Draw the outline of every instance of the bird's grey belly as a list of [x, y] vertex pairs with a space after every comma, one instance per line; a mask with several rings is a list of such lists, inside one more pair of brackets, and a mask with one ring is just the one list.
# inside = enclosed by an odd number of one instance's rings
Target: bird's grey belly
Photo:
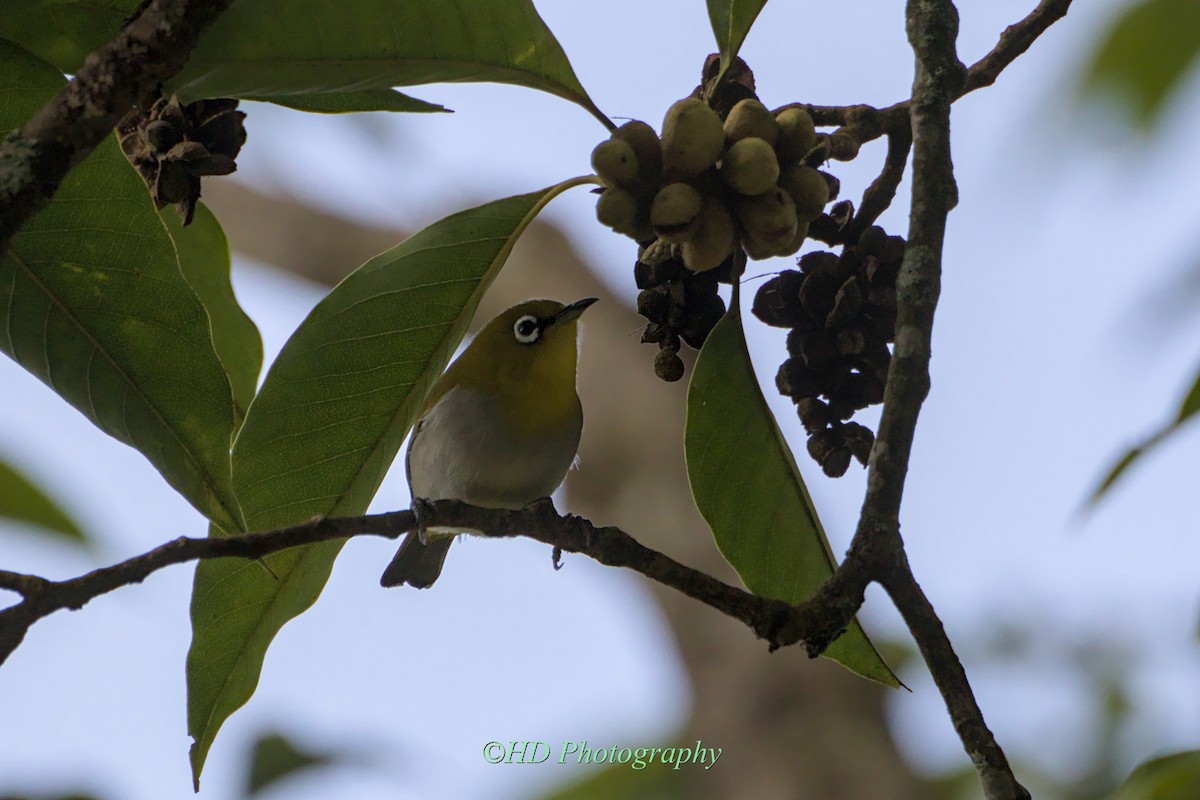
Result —
[[580, 435], [579, 425], [554, 437], [522, 437], [506, 431], [504, 426], [480, 421], [498, 418], [489, 404], [490, 400], [468, 390], [454, 389], [447, 393], [425, 417], [415, 435], [408, 454], [408, 474], [413, 496], [428, 499], [452, 498], [487, 507], [520, 508], [536, 499], [550, 495], [563, 479], [574, 458]]

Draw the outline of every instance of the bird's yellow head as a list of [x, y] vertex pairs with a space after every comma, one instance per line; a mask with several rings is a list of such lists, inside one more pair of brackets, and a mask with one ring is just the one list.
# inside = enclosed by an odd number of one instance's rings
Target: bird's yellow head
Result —
[[579, 403], [575, 388], [578, 318], [597, 298], [587, 298], [568, 305], [552, 300], [528, 300], [508, 309], [489, 322], [448, 370], [426, 403], [431, 406], [445, 390], [458, 386], [496, 396], [504, 407], [520, 418], [512, 421], [520, 425], [526, 416], [553, 417], [577, 408]]

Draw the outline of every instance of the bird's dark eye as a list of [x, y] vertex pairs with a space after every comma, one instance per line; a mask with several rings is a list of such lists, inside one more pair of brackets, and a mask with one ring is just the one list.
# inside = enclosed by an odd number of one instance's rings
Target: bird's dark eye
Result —
[[536, 318], [530, 315], [526, 315], [518, 319], [515, 323], [513, 328], [515, 337], [517, 341], [523, 344], [530, 344], [536, 341], [540, 334], [540, 326]]

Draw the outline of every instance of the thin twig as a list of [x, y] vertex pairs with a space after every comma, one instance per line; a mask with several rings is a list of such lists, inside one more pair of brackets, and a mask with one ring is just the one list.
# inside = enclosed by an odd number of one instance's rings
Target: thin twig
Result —
[[[841, 146], [831, 148], [832, 157], [838, 160], [849, 160], [856, 157], [861, 145], [886, 135], [888, 139], [888, 152], [881, 172], [864, 194], [857, 215], [845, 229], [814, 227], [818, 238], [832, 245], [851, 243], [889, 207], [903, 174], [911, 144], [910, 99], [880, 109], [862, 104], [847, 106], [823, 106], [801, 103], [788, 104], [780, 108], [797, 107], [805, 109], [819, 127], [838, 127], [829, 136]], [[992, 85], [1002, 71], [1027, 50], [1052, 24], [1066, 15], [1073, 0], [1043, 0], [1030, 14], [1005, 30], [992, 50], [967, 70], [966, 78], [954, 93], [953, 102], [970, 92]]]
[[1006, 28], [993, 50], [973, 65], [970, 69], [958, 97], [975, 90], [992, 85], [1000, 73], [1017, 58], [1026, 52], [1033, 43], [1053, 24], [1067, 14], [1072, 0], [1043, 0], [1032, 12], [1019, 22]]
[[105, 139], [124, 114], [142, 97], [176, 75], [184, 65], [200, 36], [235, 0], [154, 0], [112, 40], [88, 56], [71, 81], [53, 98], [45, 103], [19, 131], [14, 131], [0, 146], [0, 257], [6, 252], [11, 238], [50, 199], [69, 170], [87, 156]]

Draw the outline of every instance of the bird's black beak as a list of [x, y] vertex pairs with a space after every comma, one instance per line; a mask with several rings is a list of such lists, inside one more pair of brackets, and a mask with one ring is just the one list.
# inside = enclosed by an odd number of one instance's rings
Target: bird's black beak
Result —
[[551, 319], [551, 325], [557, 325], [573, 321], [579, 317], [584, 311], [598, 300], [598, 298], [585, 298], [566, 306]]

